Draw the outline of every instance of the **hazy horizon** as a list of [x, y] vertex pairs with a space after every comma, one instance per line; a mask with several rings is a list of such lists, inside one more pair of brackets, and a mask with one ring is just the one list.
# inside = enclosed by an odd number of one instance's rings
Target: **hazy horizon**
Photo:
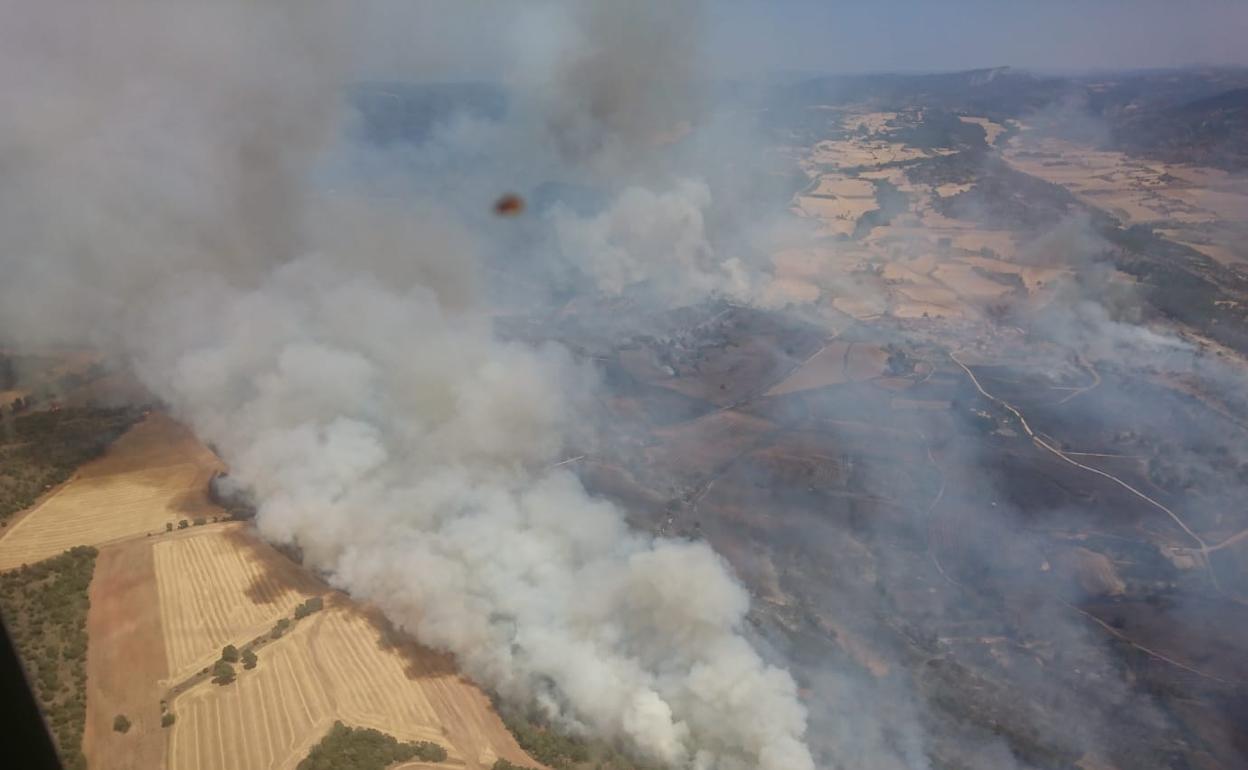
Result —
[[[731, 78], [769, 74], [801, 73], [833, 75], [947, 72], [1006, 66], [1043, 74], [1086, 74], [1147, 69], [1248, 66], [1248, 47], [1242, 45], [1242, 31], [1248, 28], [1248, 3], [1214, 0], [1180, 4], [1151, 0], [1105, 0], [1092, 4], [1062, 0], [1046, 3], [1005, 3], [982, 0], [848, 2], [725, 0], [701, 5], [700, 23], [704, 46], [703, 71]], [[509, 79], [518, 75], [506, 65], [517, 47], [540, 49], [533, 41], [560, 34], [557, 14], [545, 12], [550, 3], [510, 4], [489, 0], [467, 7], [436, 0], [415, 5], [389, 0], [373, 0], [363, 32], [370, 42], [358, 68], [364, 77], [403, 79], [419, 73], [426, 79]], [[482, 57], [481, 50], [494, 50], [496, 55]]]

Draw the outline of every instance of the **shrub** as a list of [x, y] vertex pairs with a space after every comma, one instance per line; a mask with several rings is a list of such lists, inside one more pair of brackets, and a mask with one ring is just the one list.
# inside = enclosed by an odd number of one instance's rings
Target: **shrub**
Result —
[[258, 660], [257, 655], [250, 649], [243, 650], [242, 656], [243, 668], [249, 670], [256, 667]]
[[409, 742], [401, 743], [392, 737], [373, 729], [349, 728], [341, 722], [336, 722], [327, 734], [297, 766], [298, 770], [339, 770], [345, 768], [356, 770], [382, 770], [396, 763], [415, 759], [427, 762], [440, 762], [446, 760], [447, 752], [442, 746], [428, 742]]
[[131, 726], [131, 723], [124, 714], [119, 714], [114, 717], [113, 728], [116, 732], [123, 733], [127, 733]]
[[288, 630], [291, 624], [290, 620], [286, 618], [279, 619], [271, 632], [270, 637], [273, 639], [278, 639]]
[[166, 526], [166, 532], [169, 532], [173, 531], [174, 527], [172, 522], [167, 522], [165, 526]]
[[221, 660], [222, 660], [228, 663], [233, 663], [238, 662], [240, 656], [239, 651], [233, 644], [227, 645], [222, 649]]
[[233, 666], [229, 663], [223, 660], [218, 660], [214, 665], [212, 669], [212, 681], [217, 684], [224, 686], [230, 684], [235, 680], [236, 676]]
[[185, 529], [189, 527], [189, 522], [184, 519], [178, 522], [177, 528], [181, 530], [181, 529]]
[[551, 767], [562, 768], [588, 760], [588, 748], [583, 741], [515, 719], [508, 719], [504, 722], [521, 747], [528, 754], [540, 762]]
[[176, 720], [176, 716], [171, 712], [167, 712], [162, 715], [161, 720], [161, 727], [169, 727], [173, 725]]
[[317, 596], [308, 599], [296, 608], [294, 615], [296, 619], [301, 619], [323, 608], [323, 597]]
[[67, 767], [80, 767], [80, 748], [84, 725], [86, 634], [87, 592], [91, 581], [97, 550], [81, 545], [55, 557], [0, 574], [0, 610], [19, 656], [24, 663], [36, 698]]
[[54, 411], [23, 413], [31, 404], [31, 398], [14, 403], [8, 411], [13, 417], [4, 417], [5, 429], [0, 435], [0, 520], [30, 506], [49, 488], [68, 479], [76, 467], [102, 453], [103, 449], [135, 421], [141, 413], [131, 409], [70, 408]]

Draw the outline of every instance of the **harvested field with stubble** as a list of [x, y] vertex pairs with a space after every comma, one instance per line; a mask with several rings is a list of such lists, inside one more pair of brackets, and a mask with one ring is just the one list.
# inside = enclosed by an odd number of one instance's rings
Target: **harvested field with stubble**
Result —
[[[539, 767], [517, 744], [480, 689], [459, 676], [451, 660], [383, 630], [381, 616], [361, 609], [257, 537], [245, 523], [206, 521], [225, 514], [207, 498], [208, 481], [223, 465], [185, 428], [164, 414], [153, 413], [116, 441], [104, 456], [79, 468], [71, 479], [18, 518], [0, 542], [0, 569], [33, 562], [78, 544], [101, 545], [87, 613], [86, 708], [83, 751], [93, 770], [146, 770], [150, 768], [294, 768], [335, 721], [381, 730], [402, 740], [428, 740], [447, 748], [452, 767], [486, 768], [501, 757], [521, 766]], [[259, 664], [249, 671], [239, 666], [235, 683], [220, 687], [201, 674], [229, 643], [245, 649], [255, 639]], [[279, 640], [268, 637], [275, 624], [311, 596], [327, 597], [326, 608], [298, 621]], [[119, 714], [131, 724], [125, 733], [112, 728]], [[162, 727], [163, 701], [176, 720]], [[202, 523], [176, 528], [180, 520]]]
[[152, 548], [170, 672], [176, 680], [212, 663], [226, 644], [240, 644], [268, 631], [279, 618], [289, 616], [301, 601], [326, 592], [325, 586], [269, 546], [244, 533], [241, 523], [195, 528], [156, 542]]
[[333, 597], [325, 609], [300, 621], [283, 638], [259, 648], [259, 664], [253, 671], [240, 670], [236, 683], [222, 687], [205, 681], [175, 699], [171, 707], [178, 717], [172, 729], [169, 757], [171, 770], [213, 770], [226, 767], [293, 768], [337, 719], [351, 726], [371, 727], [400, 739], [431, 741], [448, 749], [448, 764], [487, 769], [500, 757], [521, 765], [538, 766], [518, 746], [481, 691], [457, 674], [450, 659], [410, 644], [388, 645], [376, 620], [340, 596]]
[[215, 455], [200, 444], [188, 430], [168, 416], [153, 412], [114, 443], [103, 457], [84, 465], [68, 482], [54, 490], [8, 528], [0, 543], [0, 571], [46, 558], [77, 545], [97, 545], [163, 531], [167, 522], [223, 513], [207, 499], [208, 481], [223, 467]]

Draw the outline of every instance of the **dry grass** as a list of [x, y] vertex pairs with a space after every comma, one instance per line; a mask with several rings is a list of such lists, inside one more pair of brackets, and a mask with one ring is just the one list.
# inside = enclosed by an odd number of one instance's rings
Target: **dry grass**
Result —
[[76, 545], [96, 545], [164, 530], [167, 522], [221, 513], [207, 500], [207, 484], [212, 475], [222, 467], [218, 459], [194, 439], [188, 430], [165, 415], [154, 413], [121, 437], [102, 458], [83, 466], [70, 481], [45, 498], [8, 529], [0, 542], [0, 571], [52, 556]]
[[[0, 564], [15, 565], [74, 545], [118, 541], [101, 550], [88, 618], [87, 713], [84, 747], [91, 767], [120, 770], [147, 768], [293, 768], [335, 720], [379, 729], [402, 739], [432, 740], [447, 748], [454, 762], [472, 769], [489, 767], [500, 756], [520, 766], [539, 766], [519, 748], [480, 690], [459, 676], [449, 658], [400, 640], [384, 643], [378, 617], [333, 594], [324, 610], [298, 622], [286, 636], [259, 648], [260, 664], [227, 687], [187, 679], [215, 659], [224, 644], [243, 645], [266, 632], [307, 596], [325, 594], [324, 584], [234, 523], [189, 528], [166, 535], [164, 523], [221, 513], [206, 499], [207, 482], [221, 463], [184, 428], [164, 415], [153, 414], [117, 441], [105, 456], [83, 467], [72, 480], [29, 512], [0, 542]], [[179, 686], [170, 706], [177, 719], [172, 728], [160, 727], [160, 700], [173, 686]], [[134, 726], [124, 735], [110, 729], [115, 714], [127, 713]]]
[[1014, 138], [1006, 155], [1008, 161], [1020, 170], [1065, 187], [1088, 203], [1115, 213], [1128, 224], [1166, 220], [1197, 223], [1248, 218], [1248, 186], [1230, 176], [1218, 171], [1133, 159], [1122, 153], [1095, 150], [1067, 141], [1024, 136]]
[[[87, 622], [89, 641], [87, 659], [87, 717], [84, 736], [84, 750], [90, 770], [141, 770], [163, 766], [168, 730], [161, 728], [160, 700], [165, 690], [164, 682], [168, 674], [150, 540], [143, 538], [101, 548], [90, 590], [90, 606]], [[113, 718], [124, 713], [133, 726], [123, 735], [113, 730]]]
[[986, 140], [989, 145], [994, 144], [997, 138], [1005, 129], [1001, 124], [996, 123], [985, 117], [967, 116], [959, 116], [964, 123], [975, 124], [980, 126], [985, 129], [986, 135]]
[[901, 296], [896, 304], [905, 304], [904, 300], [945, 307], [956, 308], [960, 303], [959, 295], [950, 288], [934, 284], [929, 283], [925, 284], [908, 285], [897, 287], [896, 292]]
[[857, 167], [869, 167], [902, 161], [914, 160], [939, 155], [950, 154], [949, 150], [923, 150], [883, 140], [854, 139], [828, 140], [816, 144], [808, 156], [808, 162], [820, 166], [828, 166], [845, 169]]
[[974, 188], [974, 183], [962, 183], [958, 184], [952, 183], [946, 183], [933, 188], [936, 195], [943, 198], [950, 197], [966, 192]]
[[865, 179], [847, 177], [837, 174], [826, 174], [820, 177], [818, 185], [809, 194], [815, 196], [834, 196], [838, 198], [866, 198], [874, 200], [875, 194], [875, 187]]
[[814, 302], [821, 295], [821, 290], [814, 282], [790, 279], [776, 279], [769, 283], [762, 293], [761, 304], [765, 307], [782, 307], [788, 303], [801, 304]]
[[825, 387], [847, 382], [845, 367], [845, 353], [848, 347], [848, 342], [834, 341], [829, 343], [819, 352], [784, 380], [773, 387], [764, 395], [769, 396], [778, 396], [810, 389]]
[[335, 721], [381, 730], [401, 740], [433, 740], [447, 749], [452, 763], [478, 768], [489, 767], [499, 756], [521, 765], [536, 766], [516, 744], [480, 690], [457, 675], [443, 657], [427, 652], [415, 657], [386, 647], [376, 626], [361, 611], [342, 600], [300, 622], [282, 639], [261, 649], [259, 665], [253, 671], [240, 671], [236, 683], [223, 687], [204, 682], [177, 698], [172, 706], [178, 715], [170, 740], [169, 765], [174, 770], [210, 770], [227, 767], [292, 768]]
[[241, 533], [241, 525], [233, 524], [192, 531], [154, 543], [153, 549], [169, 669], [176, 680], [213, 663], [224, 645], [249, 640], [269, 630], [278, 619], [289, 615], [307, 597], [324, 593], [325, 588], [292, 563]]
[[995, 299], [1009, 292], [1011, 288], [1002, 284], [976, 273], [971, 266], [954, 261], [938, 267], [934, 274], [941, 282], [950, 287], [961, 297], [971, 299]]
[[872, 294], [868, 295], [846, 296], [837, 296], [832, 299], [832, 304], [835, 309], [858, 320], [869, 320], [877, 317], [889, 309], [887, 304], [879, 295]]
[[878, 207], [874, 198], [821, 198], [802, 196], [797, 199], [798, 212], [806, 217], [818, 219], [826, 234], [847, 236], [853, 233], [858, 219], [864, 214]]
[[1059, 277], [1070, 273], [1070, 269], [1027, 266], [1001, 260], [971, 256], [963, 256], [958, 260], [968, 265], [977, 266], [990, 271], [1018, 275], [1030, 291], [1050, 284]]
[[846, 355], [846, 376], [851, 381], [859, 381], [871, 379], [883, 375], [888, 355], [880, 346], [857, 343], [852, 343]]
[[[449, 658], [401, 640], [384, 641], [378, 614], [364, 611], [340, 594], [327, 594], [326, 608], [299, 621], [282, 638], [258, 647], [259, 664], [252, 671], [237, 667], [238, 680], [224, 688], [204, 680], [177, 694], [169, 705], [177, 719], [169, 733], [168, 766], [176, 770], [214, 770], [218, 768], [293, 768], [337, 719], [350, 725], [375, 728], [403, 740], [429, 740], [446, 747], [453, 762], [473, 768], [489, 767], [500, 756], [520, 765], [537, 766], [518, 747], [479, 689], [459, 676]], [[152, 548], [171, 684], [180, 682], [215, 659], [225, 644], [243, 645], [263, 634], [307, 596], [325, 594], [325, 587], [304, 570], [253, 536], [243, 524], [230, 524], [180, 532], [156, 543]]]

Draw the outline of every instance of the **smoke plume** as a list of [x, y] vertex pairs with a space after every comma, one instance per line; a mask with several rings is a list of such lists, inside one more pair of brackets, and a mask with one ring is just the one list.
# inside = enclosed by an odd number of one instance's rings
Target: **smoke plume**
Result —
[[[50, 5], [8, 2], [0, 38], [0, 148], [6, 183], [0, 195], [0, 329], [19, 343], [89, 342], [129, 361], [149, 388], [217, 448], [258, 503], [257, 527], [270, 540], [298, 543], [309, 563], [351, 594], [374, 603], [423, 642], [453, 652], [467, 673], [506, 698], [537, 701], [563, 726], [622, 740], [648, 758], [674, 766], [800, 770], [814, 766], [804, 743], [806, 715], [790, 675], [764, 661], [741, 634], [749, 597], [722, 560], [704, 544], [654, 538], [629, 530], [619, 509], [586, 493], [575, 475], [553, 466], [593, 387], [593, 376], [561, 349], [501, 342], [493, 335], [475, 253], [483, 246], [453, 208], [328, 194], [311, 181], [324, 153], [338, 141], [343, 87], [350, 78], [349, 18], [326, 3], [291, 2], [191, 4], [114, 0]], [[607, 212], [585, 220], [554, 213], [559, 239], [606, 291], [679, 274], [682, 298], [728, 285], [732, 270], [714, 263], [701, 225], [710, 192], [695, 181], [662, 180], [657, 192], [641, 185], [657, 135], [677, 123], [690, 53], [691, 11], [601, 2], [565, 12], [572, 38], [546, 59], [557, 66], [529, 107], [549, 129], [528, 136], [534, 158], [546, 157], [543, 135], [564, 163], [589, 175], [617, 174], [630, 185]]]

